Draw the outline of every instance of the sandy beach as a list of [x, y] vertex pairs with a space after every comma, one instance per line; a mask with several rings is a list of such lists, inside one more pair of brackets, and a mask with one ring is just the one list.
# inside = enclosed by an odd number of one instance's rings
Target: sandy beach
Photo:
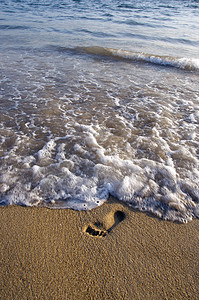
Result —
[[111, 199], [101, 206], [90, 211], [57, 210], [42, 208], [31, 208], [16, 206], [4, 207], [0, 208], [0, 253], [1, 271], [0, 292], [0, 299], [118, 299], [198, 299], [199, 289], [199, 248], [198, 219], [186, 224], [180, 224], [164, 221], [144, 213], [135, 211], [124, 204], [113, 199]]

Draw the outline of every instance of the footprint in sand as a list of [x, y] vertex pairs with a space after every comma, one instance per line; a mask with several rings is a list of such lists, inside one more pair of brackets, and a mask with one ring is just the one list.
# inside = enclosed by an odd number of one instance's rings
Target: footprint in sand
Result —
[[97, 222], [91, 225], [88, 225], [85, 229], [84, 231], [90, 235], [92, 236], [96, 236], [103, 237], [110, 233], [112, 229], [125, 219], [125, 217], [126, 217], [124, 212], [117, 210], [119, 211], [112, 212], [108, 214], [105, 218], [103, 223]]

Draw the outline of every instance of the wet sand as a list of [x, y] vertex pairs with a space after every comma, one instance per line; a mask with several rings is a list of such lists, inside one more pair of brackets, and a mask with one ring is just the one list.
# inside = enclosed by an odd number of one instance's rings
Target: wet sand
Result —
[[161, 220], [144, 213], [135, 211], [124, 204], [113, 199], [111, 199], [103, 205], [91, 211], [55, 210], [43, 208], [29, 208], [14, 206], [0, 208], [0, 299], [83, 299], [184, 299], [199, 299], [199, 220], [194, 220], [187, 224], [178, 224]]

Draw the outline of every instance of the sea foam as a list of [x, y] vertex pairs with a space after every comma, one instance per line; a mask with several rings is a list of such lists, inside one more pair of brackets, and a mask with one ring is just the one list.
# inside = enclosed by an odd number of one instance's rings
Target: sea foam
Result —
[[[168, 220], [186, 222], [199, 217], [199, 162], [198, 158], [199, 140], [199, 123], [198, 104], [199, 96], [197, 72], [185, 72], [181, 69], [159, 68], [154, 67], [153, 60], [157, 59], [158, 63], [163, 64], [166, 59], [161, 57], [162, 61], [153, 56], [148, 56], [152, 63], [146, 61], [147, 55], [143, 54], [144, 63], [139, 62], [139, 54], [106, 48], [87, 48], [75, 49], [76, 53], [55, 51], [48, 56], [44, 51], [30, 57], [25, 53], [20, 61], [16, 62], [17, 68], [13, 69], [9, 56], [15, 61], [18, 54], [14, 52], [5, 57], [4, 77], [1, 83], [2, 101], [1, 112], [1, 132], [0, 205], [46, 206], [52, 208], [71, 208], [79, 210], [89, 210], [102, 204], [111, 196], [140, 210], [150, 212], [159, 217]], [[177, 66], [179, 59], [174, 60]]]

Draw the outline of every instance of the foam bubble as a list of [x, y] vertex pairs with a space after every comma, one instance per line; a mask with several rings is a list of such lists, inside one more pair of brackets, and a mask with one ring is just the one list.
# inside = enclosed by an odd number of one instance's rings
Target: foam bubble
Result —
[[49, 159], [50, 157], [51, 159], [52, 153], [56, 145], [55, 141], [53, 140], [49, 140], [51, 141], [47, 142], [42, 149], [38, 151], [38, 157], [40, 161]]

